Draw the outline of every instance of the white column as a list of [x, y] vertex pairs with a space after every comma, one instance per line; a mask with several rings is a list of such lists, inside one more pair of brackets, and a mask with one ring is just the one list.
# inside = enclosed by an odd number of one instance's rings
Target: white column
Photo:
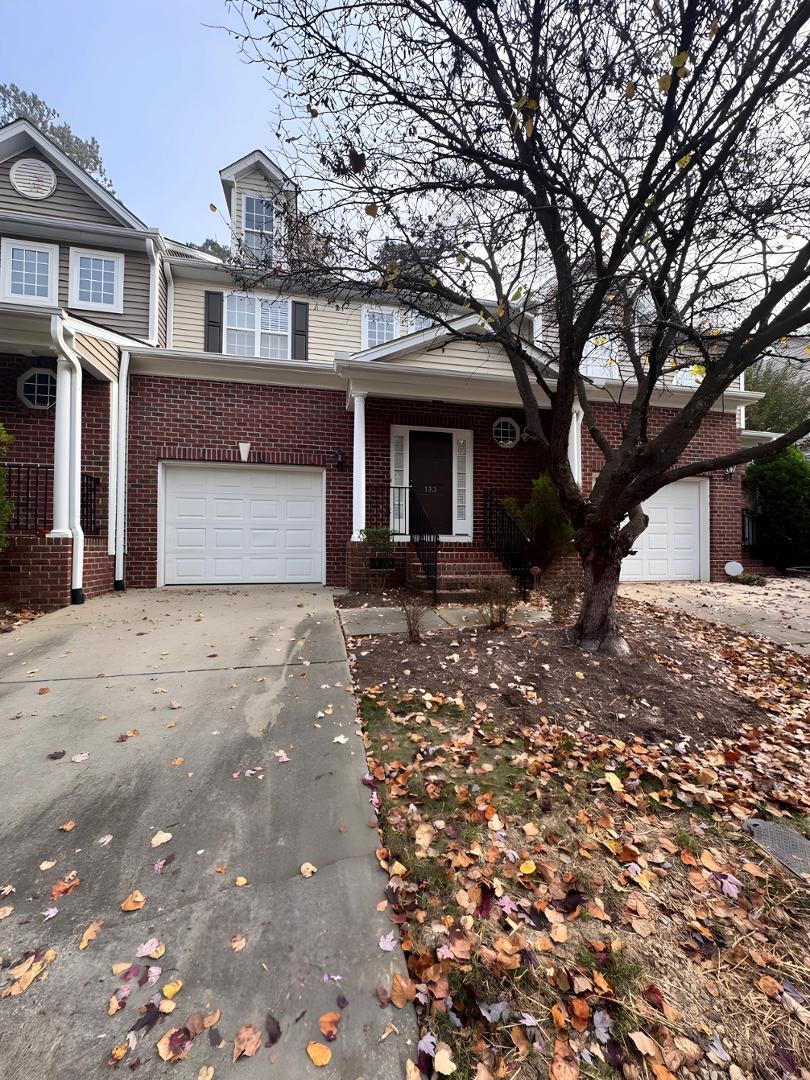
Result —
[[583, 413], [579, 405], [574, 405], [568, 440], [568, 461], [574, 479], [578, 486], [582, 487], [582, 454], [581, 425], [583, 417]]
[[365, 441], [365, 394], [353, 394], [353, 460], [352, 464], [353, 474], [353, 506], [352, 521], [353, 525], [352, 540], [357, 541], [361, 539], [361, 534], [366, 524], [366, 464]]
[[70, 446], [71, 388], [71, 364], [60, 356], [57, 361], [54, 431], [53, 512], [52, 530], [49, 535], [55, 537], [68, 537], [72, 535], [69, 525]]

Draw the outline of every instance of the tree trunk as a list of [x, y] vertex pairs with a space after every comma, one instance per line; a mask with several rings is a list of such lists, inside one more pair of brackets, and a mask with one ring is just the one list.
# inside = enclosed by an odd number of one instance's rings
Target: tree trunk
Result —
[[598, 545], [583, 545], [579, 551], [583, 572], [584, 590], [579, 618], [574, 631], [574, 640], [583, 649], [594, 652], [603, 652], [613, 655], [628, 655], [630, 650], [616, 623], [615, 608], [622, 557], [619, 544], [614, 537]]

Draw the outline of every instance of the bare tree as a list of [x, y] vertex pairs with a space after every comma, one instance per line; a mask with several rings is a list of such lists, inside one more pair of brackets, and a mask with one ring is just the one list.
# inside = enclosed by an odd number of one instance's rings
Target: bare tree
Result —
[[[279, 131], [302, 189], [306, 253], [282, 266], [261, 266], [255, 275], [332, 281], [335, 288], [381, 290], [473, 340], [501, 343], [526, 413], [526, 433], [537, 448], [538, 468], [549, 472], [575, 530], [586, 586], [575, 637], [585, 648], [627, 651], [613, 617], [621, 562], [647, 524], [641, 502], [674, 480], [725, 468], [778, 450], [810, 432], [810, 417], [770, 445], [698, 460], [685, 453], [721, 397], [762, 354], [810, 321], [810, 168], [808, 160], [808, 2], [801, 0], [464, 0], [245, 0], [232, 6], [238, 23], [231, 27], [249, 58], [267, 67], [285, 116]], [[593, 404], [584, 362], [595, 343], [615, 343], [621, 385], [610, 424]], [[588, 495], [575, 483], [566, 452], [575, 403], [606, 462]], [[655, 421], [655, 394], [678, 371], [697, 371], [694, 390], [662, 426]], [[479, 317], [457, 325], [451, 317], [466, 310]]]

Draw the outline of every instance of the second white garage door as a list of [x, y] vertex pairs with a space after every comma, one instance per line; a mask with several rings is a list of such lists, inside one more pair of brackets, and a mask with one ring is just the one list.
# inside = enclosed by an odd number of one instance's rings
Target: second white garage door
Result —
[[321, 582], [323, 578], [323, 475], [321, 471], [290, 470], [241, 466], [165, 465], [163, 551], [165, 584], [195, 584]]
[[678, 481], [660, 490], [643, 504], [649, 519], [648, 527], [635, 543], [636, 554], [625, 558], [622, 566], [621, 581], [701, 580], [702, 508], [702, 486], [699, 482]]

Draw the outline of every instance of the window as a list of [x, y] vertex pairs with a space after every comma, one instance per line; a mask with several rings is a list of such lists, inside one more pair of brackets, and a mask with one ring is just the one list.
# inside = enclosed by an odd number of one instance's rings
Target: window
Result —
[[497, 445], [504, 449], [513, 448], [518, 445], [521, 435], [521, 430], [519, 424], [512, 417], [500, 417], [493, 423], [493, 438]]
[[674, 386], [686, 387], [693, 388], [699, 385], [705, 373], [704, 369], [700, 364], [695, 364], [689, 367], [680, 368], [674, 372], [672, 382]]
[[56, 377], [54, 372], [47, 368], [30, 368], [19, 377], [17, 387], [19, 399], [29, 407], [35, 409], [51, 409], [55, 403], [56, 397]]
[[400, 314], [398, 310], [393, 308], [384, 308], [364, 307], [363, 314], [362, 348], [369, 348], [386, 343], [398, 337], [400, 332]]
[[429, 316], [413, 312], [409, 316], [408, 332], [412, 333], [431, 328], [434, 324], [433, 319]]
[[285, 360], [289, 358], [290, 325], [289, 304], [287, 300], [271, 300], [243, 294], [231, 294], [226, 297], [225, 312], [225, 353], [232, 355]]
[[70, 273], [69, 306], [79, 308], [117, 312], [123, 312], [123, 292], [124, 258], [122, 254], [71, 248], [70, 255]]
[[57, 245], [40, 244], [3, 238], [0, 248], [0, 299], [8, 301], [56, 306], [57, 302], [57, 290], [59, 254]]
[[603, 334], [590, 340], [584, 348], [581, 369], [581, 374], [594, 378], [616, 378], [620, 375], [618, 365], [615, 358], [618, 354], [617, 345]]
[[244, 194], [243, 199], [243, 247], [259, 259], [272, 259], [274, 216], [274, 209], [272, 203], [264, 199]]

